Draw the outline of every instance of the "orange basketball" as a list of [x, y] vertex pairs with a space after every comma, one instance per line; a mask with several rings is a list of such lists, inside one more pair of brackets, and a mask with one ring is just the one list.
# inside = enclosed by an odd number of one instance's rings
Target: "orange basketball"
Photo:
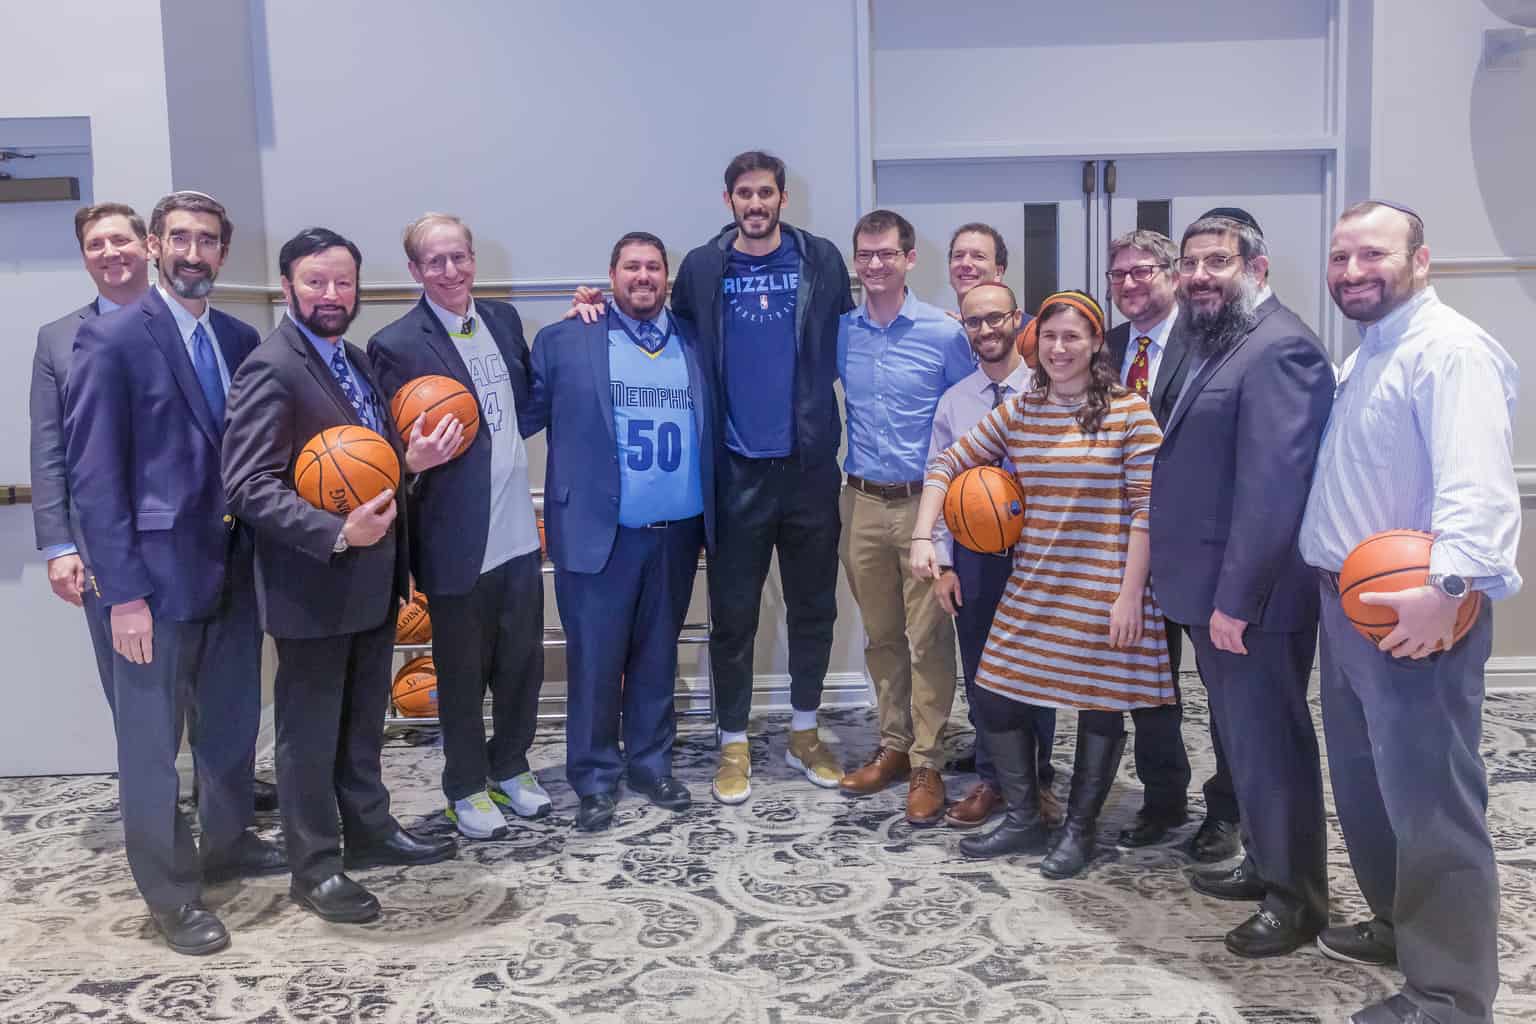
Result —
[[295, 462], [294, 481], [298, 494], [317, 508], [343, 515], [348, 514], [386, 489], [397, 489], [400, 476], [400, 465], [394, 449], [383, 437], [363, 426], [344, 425], [325, 429], [309, 441], [300, 452]]
[[[1398, 529], [1379, 532], [1361, 542], [1345, 560], [1339, 579], [1340, 598], [1344, 612], [1354, 626], [1366, 639], [1379, 644], [1397, 625], [1397, 615], [1391, 607], [1365, 604], [1358, 599], [1361, 593], [1397, 592], [1425, 585], [1428, 578], [1433, 535], [1420, 531]], [[1458, 607], [1453, 643], [1459, 641], [1474, 624], [1485, 599], [1479, 591], [1474, 593]]]
[[431, 641], [432, 631], [426, 595], [418, 591], [411, 600], [401, 608], [397, 619], [396, 642], [400, 644], [422, 644]]
[[1011, 475], [999, 467], [987, 465], [966, 470], [952, 480], [946, 493], [943, 511], [945, 523], [957, 542], [973, 551], [996, 554], [1008, 552], [1018, 540], [1022, 532], [1024, 519], [1024, 495]]
[[392, 687], [392, 698], [397, 714], [407, 717], [431, 717], [436, 715], [438, 709], [437, 696], [437, 682], [434, 663], [431, 657], [418, 657], [407, 662], [396, 675]]
[[547, 541], [544, 520], [542, 516], [539, 516], [536, 521], [540, 545], [541, 559], [548, 559], [548, 554]]
[[426, 415], [423, 431], [429, 433], [435, 429], [442, 418], [451, 413], [464, 425], [463, 439], [453, 457], [460, 455], [469, 447], [477, 433], [479, 425], [479, 409], [475, 396], [454, 378], [441, 375], [426, 375], [406, 382], [396, 393], [391, 402], [391, 413], [402, 436], [408, 440], [413, 425], [419, 416]]

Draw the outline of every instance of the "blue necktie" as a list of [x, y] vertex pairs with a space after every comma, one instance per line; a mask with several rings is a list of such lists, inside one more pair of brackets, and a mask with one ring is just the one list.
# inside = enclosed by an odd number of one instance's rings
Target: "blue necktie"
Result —
[[364, 400], [355, 383], [345, 357], [342, 343], [338, 342], [330, 362], [332, 371], [341, 389], [367, 427], [377, 431], [377, 424], [372, 414], [370, 404]]
[[665, 343], [665, 339], [656, 325], [650, 321], [642, 321], [637, 324], [636, 333], [637, 338], [645, 350], [652, 354], [659, 352]]
[[193, 365], [209, 410], [220, 436], [224, 428], [226, 397], [216, 357], [213, 351], [212, 342], [202, 324], [198, 321], [192, 334], [193, 348]]

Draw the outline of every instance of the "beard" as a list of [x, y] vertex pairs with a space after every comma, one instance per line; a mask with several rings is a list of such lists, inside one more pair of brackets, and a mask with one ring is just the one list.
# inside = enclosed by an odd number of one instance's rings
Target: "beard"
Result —
[[1252, 329], [1259, 288], [1255, 279], [1240, 272], [1234, 280], [1230, 293], [1226, 295], [1218, 308], [1210, 312], [1202, 312], [1191, 305], [1190, 325], [1194, 333], [1193, 339], [1195, 352], [1203, 359], [1208, 360], [1228, 350], [1245, 336]]
[[759, 230], [754, 231], [747, 226], [745, 215], [735, 215], [736, 227], [743, 236], [753, 239], [769, 238], [778, 227], [780, 222], [780, 211], [775, 208], [763, 211], [767, 214], [766, 226]]
[[337, 338], [342, 337], [357, 315], [359, 309], [356, 305], [350, 310], [340, 307], [325, 308], [324, 313], [318, 306], [307, 315], [302, 312], [296, 298], [289, 302], [289, 313], [293, 319], [319, 337], [326, 338]]
[[206, 270], [207, 264], [191, 263], [184, 261], [172, 261], [169, 266], [165, 275], [172, 290], [182, 298], [193, 299], [202, 299], [211, 293], [217, 275], [211, 272], [202, 277], [184, 278], [178, 273], [185, 267], [190, 266]]

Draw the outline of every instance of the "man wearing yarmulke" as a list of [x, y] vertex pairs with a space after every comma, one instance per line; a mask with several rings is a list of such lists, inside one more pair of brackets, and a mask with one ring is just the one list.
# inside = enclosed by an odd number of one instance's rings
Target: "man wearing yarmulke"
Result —
[[[1484, 1024], [1491, 1021], [1498, 982], [1497, 920], [1500, 886], [1486, 820], [1487, 776], [1479, 751], [1485, 669], [1492, 645], [1491, 601], [1515, 595], [1522, 583], [1515, 561], [1522, 518], [1511, 453], [1519, 370], [1504, 348], [1479, 326], [1441, 302], [1429, 283], [1430, 259], [1422, 219], [1409, 208], [1370, 199], [1345, 209], [1333, 231], [1327, 266], [1328, 287], [1340, 311], [1360, 326], [1360, 347], [1345, 361], [1301, 529], [1301, 554], [1320, 576], [1323, 717], [1338, 816], [1359, 886], [1374, 916], [1368, 921], [1323, 930], [1316, 944], [1330, 958], [1373, 965], [1399, 964], [1406, 979], [1402, 992], [1351, 1015], [1351, 1024]], [[1337, 576], [1350, 552], [1370, 535], [1396, 527], [1433, 532], [1427, 585], [1392, 594], [1361, 594], [1362, 602], [1390, 607], [1399, 625], [1377, 645], [1355, 632], [1340, 605]], [[1478, 591], [1487, 599], [1469, 632], [1451, 644], [1459, 608]]]

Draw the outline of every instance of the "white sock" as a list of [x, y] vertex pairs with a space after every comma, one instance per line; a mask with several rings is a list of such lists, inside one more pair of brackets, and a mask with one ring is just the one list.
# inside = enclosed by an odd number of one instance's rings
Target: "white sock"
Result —
[[720, 742], [722, 747], [727, 744], [740, 742], [741, 743], [746, 743], [748, 739], [746, 731], [737, 732], [721, 731]]
[[817, 728], [817, 710], [804, 711], [794, 708], [792, 716], [791, 728], [795, 731], [802, 731]]

